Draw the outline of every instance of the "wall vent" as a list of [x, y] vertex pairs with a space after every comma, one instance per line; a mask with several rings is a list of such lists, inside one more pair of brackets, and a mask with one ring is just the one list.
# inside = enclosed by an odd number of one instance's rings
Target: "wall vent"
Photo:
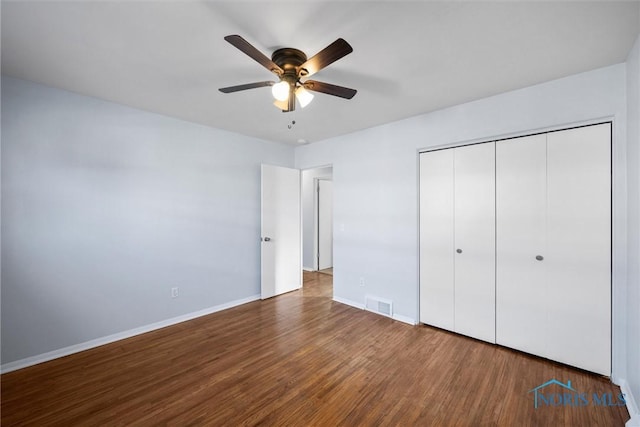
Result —
[[393, 305], [392, 301], [387, 299], [381, 298], [376, 296], [366, 295], [365, 298], [365, 310], [369, 311], [388, 317], [393, 317]]

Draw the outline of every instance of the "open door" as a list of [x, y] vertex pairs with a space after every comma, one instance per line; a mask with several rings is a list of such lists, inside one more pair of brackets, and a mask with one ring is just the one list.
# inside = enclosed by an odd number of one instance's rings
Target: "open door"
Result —
[[318, 270], [324, 270], [333, 267], [333, 256], [332, 252], [333, 246], [333, 220], [332, 216], [333, 210], [332, 206], [333, 192], [333, 186], [330, 180], [320, 179], [318, 182]]
[[301, 241], [300, 170], [268, 165], [262, 165], [261, 196], [261, 298], [264, 299], [298, 289], [302, 286]]

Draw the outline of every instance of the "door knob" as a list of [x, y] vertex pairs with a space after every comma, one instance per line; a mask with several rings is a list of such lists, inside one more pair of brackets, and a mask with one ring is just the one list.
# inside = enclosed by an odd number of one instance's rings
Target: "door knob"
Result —
[[460, 254], [463, 252], [461, 249], [457, 249], [456, 251], [459, 255]]
[[540, 255], [538, 255], [534, 258], [536, 258], [536, 260], [541, 261], [545, 258], [544, 257]]
[[264, 241], [267, 242], [271, 241], [271, 238], [270, 237], [266, 237], [265, 236]]

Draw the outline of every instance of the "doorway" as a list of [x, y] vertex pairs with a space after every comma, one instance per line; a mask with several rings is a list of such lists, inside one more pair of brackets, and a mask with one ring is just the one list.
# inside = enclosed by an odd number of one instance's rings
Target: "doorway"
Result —
[[302, 218], [303, 268], [306, 278], [310, 273], [327, 275], [333, 273], [333, 169], [331, 165], [302, 171]]
[[325, 178], [317, 178], [317, 237], [317, 255], [318, 271], [322, 273], [333, 275], [333, 210], [332, 206], [333, 194], [333, 181]]

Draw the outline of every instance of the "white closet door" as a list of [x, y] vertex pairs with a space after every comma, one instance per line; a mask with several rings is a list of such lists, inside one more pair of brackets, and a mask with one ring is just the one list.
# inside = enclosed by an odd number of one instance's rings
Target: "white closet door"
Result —
[[547, 329], [546, 308], [550, 297], [546, 288], [545, 263], [535, 258], [546, 255], [546, 135], [536, 135], [496, 142], [496, 214], [497, 218], [496, 237], [496, 343], [537, 355], [546, 356]]
[[548, 310], [548, 358], [605, 375], [610, 375], [611, 369], [611, 165], [610, 124], [599, 125], [549, 133], [547, 139], [547, 171], [548, 181], [547, 214], [548, 249], [543, 262], [546, 266], [549, 295], [546, 302]]
[[420, 154], [420, 321], [424, 323], [450, 330], [454, 330], [454, 298], [453, 275], [454, 271], [453, 210], [453, 150], [442, 150]]
[[495, 343], [495, 143], [487, 143], [455, 148], [454, 152], [455, 214], [455, 275], [454, 279], [455, 321], [455, 331], [468, 336]]

